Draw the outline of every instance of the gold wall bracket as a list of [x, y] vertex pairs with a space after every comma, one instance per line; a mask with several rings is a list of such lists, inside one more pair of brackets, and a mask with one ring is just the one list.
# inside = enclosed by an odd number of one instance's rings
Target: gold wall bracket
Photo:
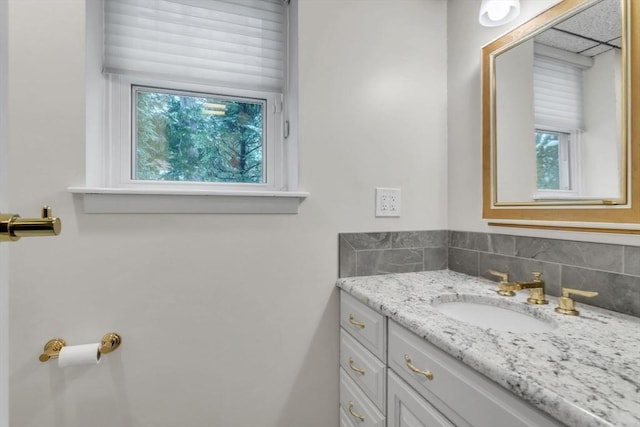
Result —
[[101, 354], [104, 354], [112, 352], [120, 346], [121, 342], [121, 338], [119, 334], [111, 332], [104, 335], [101, 340], [101, 344], [98, 350]]
[[0, 242], [7, 241], [16, 241], [23, 237], [50, 236], [56, 236], [60, 234], [61, 230], [61, 219], [52, 216], [52, 211], [51, 207], [45, 205], [42, 210], [40, 218], [22, 218], [16, 214], [10, 214], [0, 213]]
[[[59, 357], [60, 352], [66, 345], [65, 339], [55, 338], [50, 340], [45, 344], [43, 353], [39, 357], [40, 362], [46, 362], [51, 359], [55, 359]], [[100, 354], [104, 354], [112, 352], [120, 346], [121, 342], [121, 336], [116, 333], [113, 332], [105, 334], [102, 338], [98, 351]]]
[[39, 357], [40, 362], [45, 362], [53, 358], [58, 358], [60, 351], [67, 344], [64, 340], [60, 338], [55, 338], [50, 340], [45, 344], [43, 353]]

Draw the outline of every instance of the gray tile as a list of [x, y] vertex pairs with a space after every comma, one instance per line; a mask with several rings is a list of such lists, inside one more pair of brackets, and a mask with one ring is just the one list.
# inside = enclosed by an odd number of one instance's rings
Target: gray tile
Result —
[[487, 278], [491, 280], [498, 281], [497, 277], [487, 273], [489, 269], [507, 273], [510, 281], [529, 281], [532, 277], [532, 272], [543, 272], [542, 277], [545, 282], [545, 294], [558, 296], [561, 276], [561, 267], [557, 264], [500, 255], [496, 254], [480, 253], [478, 265], [480, 276]]
[[356, 275], [356, 252], [354, 248], [341, 236], [339, 236], [339, 277], [352, 277]]
[[449, 246], [452, 247], [464, 249], [468, 249], [487, 252], [489, 248], [488, 239], [488, 235], [485, 233], [470, 232], [454, 231], [449, 232]]
[[458, 272], [474, 276], [478, 276], [478, 252], [469, 250], [450, 247], [448, 253], [448, 261], [449, 269]]
[[409, 272], [422, 271], [423, 267], [423, 249], [391, 249], [389, 250], [373, 250], [357, 251], [357, 276]]
[[444, 247], [437, 248], [424, 248], [424, 271], [429, 271], [447, 269], [448, 265], [448, 248]]
[[448, 232], [445, 230], [431, 230], [429, 231], [412, 231], [394, 232], [392, 236], [392, 248], [415, 248], [438, 247], [448, 246]]
[[562, 266], [562, 284], [566, 287], [599, 292], [598, 296], [591, 298], [576, 296], [572, 298], [579, 302], [577, 306], [578, 311], [580, 303], [592, 305], [635, 316], [640, 316], [640, 277], [626, 275], [600, 271], [568, 266]]
[[627, 274], [640, 276], [640, 247], [630, 246], [624, 246], [624, 273]]
[[622, 272], [623, 247], [618, 245], [560, 240], [525, 237], [517, 236], [516, 239], [516, 256], [575, 266], [586, 267], [601, 270], [617, 272]]
[[376, 232], [374, 233], [340, 233], [340, 236], [344, 238], [355, 250], [380, 249], [391, 249], [391, 237], [392, 233], [388, 232]]
[[488, 252], [506, 255], [514, 256], [516, 251], [515, 246], [515, 236], [511, 235], [495, 234], [488, 234]]

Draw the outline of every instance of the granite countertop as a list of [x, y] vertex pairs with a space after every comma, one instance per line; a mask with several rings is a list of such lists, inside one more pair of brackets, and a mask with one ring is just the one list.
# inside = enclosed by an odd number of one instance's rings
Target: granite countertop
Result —
[[[446, 270], [437, 271], [348, 278], [339, 279], [336, 285], [363, 303], [389, 317], [467, 365], [473, 368], [555, 418], [571, 426], [640, 426], [640, 319], [576, 303], [581, 316], [565, 316], [554, 312], [557, 298], [549, 297], [549, 305], [532, 305], [525, 302], [529, 291], [519, 291], [515, 297], [503, 297], [496, 294], [496, 283]], [[533, 333], [518, 333], [484, 329], [455, 320], [435, 310], [432, 304], [455, 298], [494, 304], [500, 306], [517, 305], [518, 310], [553, 323], [556, 327], [551, 332]]]

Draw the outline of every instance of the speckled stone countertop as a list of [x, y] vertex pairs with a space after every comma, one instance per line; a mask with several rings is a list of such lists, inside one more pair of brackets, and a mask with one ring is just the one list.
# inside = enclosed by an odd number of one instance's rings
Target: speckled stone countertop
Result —
[[[580, 316], [566, 316], [555, 313], [556, 298], [549, 297], [549, 305], [532, 305], [525, 302], [529, 291], [519, 291], [515, 297], [502, 297], [495, 293], [496, 283], [447, 270], [338, 279], [337, 286], [375, 310], [387, 316], [567, 425], [583, 427], [598, 426], [640, 426], [640, 319], [576, 303]], [[513, 309], [553, 323], [556, 327], [551, 332], [535, 333], [518, 333], [484, 329], [455, 320], [435, 310], [434, 304], [455, 299], [482, 302]]]

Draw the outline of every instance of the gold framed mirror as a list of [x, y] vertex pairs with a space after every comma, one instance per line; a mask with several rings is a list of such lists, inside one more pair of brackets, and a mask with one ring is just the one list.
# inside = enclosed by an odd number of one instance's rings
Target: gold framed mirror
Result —
[[564, 0], [482, 48], [483, 218], [491, 220], [490, 225], [498, 225], [614, 232], [640, 233], [640, 228], [627, 225], [640, 223], [640, 44], [640, 3], [634, 0]]

